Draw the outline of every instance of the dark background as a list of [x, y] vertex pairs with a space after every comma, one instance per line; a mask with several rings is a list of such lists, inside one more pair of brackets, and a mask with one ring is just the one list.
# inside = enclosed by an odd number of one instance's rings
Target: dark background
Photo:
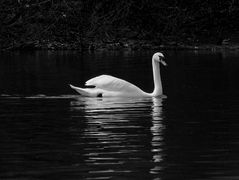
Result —
[[0, 49], [25, 48], [33, 47], [36, 48], [52, 48], [56, 47], [64, 49], [70, 47], [71, 49], [84, 48], [91, 48], [94, 44], [121, 43], [127, 46], [135, 40], [140, 41], [146, 40], [158, 45], [163, 44], [175, 44], [182, 43], [191, 45], [200, 44], [216, 44], [220, 45], [229, 42], [239, 42], [238, 37], [239, 23], [238, 19], [239, 15], [239, 2], [235, 0], [217, 0], [213, 1], [203, 0], [137, 0], [102, 0], [100, 1], [94, 0], [14, 0], [0, 0]]

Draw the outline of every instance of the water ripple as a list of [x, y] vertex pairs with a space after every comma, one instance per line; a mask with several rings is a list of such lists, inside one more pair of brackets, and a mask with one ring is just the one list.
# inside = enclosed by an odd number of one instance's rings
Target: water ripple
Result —
[[[162, 135], [163, 126], [162, 123], [162, 99], [158, 98], [143, 98], [139, 99], [123, 98], [108, 98], [104, 99], [80, 98], [71, 102], [71, 108], [72, 112], [84, 112], [85, 121], [87, 125], [83, 133], [81, 138], [87, 139], [89, 147], [84, 149], [87, 153], [83, 155], [86, 159], [87, 165], [94, 166], [95, 171], [91, 171], [91, 174], [97, 174], [102, 173], [105, 177], [113, 175], [128, 173], [135, 176], [135, 174], [143, 163], [147, 167], [144, 171], [152, 172], [152, 174], [156, 174], [154, 169], [158, 169], [158, 165], [154, 167], [154, 163], [158, 163], [162, 161], [163, 157], [159, 154], [162, 150], [160, 146], [163, 140]], [[146, 165], [145, 157], [151, 156], [153, 162], [147, 162], [148, 165]], [[106, 169], [111, 163], [113, 170]]]
[[0, 175], [0, 179], [17, 179], [21, 178], [30, 179], [35, 179], [51, 177], [51, 179], [147, 179], [167, 178], [168, 179], [176, 177], [178, 179], [196, 179], [201, 176], [205, 179], [215, 179], [222, 177], [236, 178], [239, 160], [237, 155], [238, 149], [238, 120], [232, 115], [237, 113], [227, 107], [222, 111], [210, 110], [217, 106], [213, 104], [208, 107], [197, 108], [200, 100], [195, 104], [185, 100], [183, 104], [175, 104], [168, 106], [170, 99], [152, 98], [104, 98], [81, 98], [77, 96], [38, 96], [28, 97], [0, 97], [1, 145], [0, 153], [2, 170]]

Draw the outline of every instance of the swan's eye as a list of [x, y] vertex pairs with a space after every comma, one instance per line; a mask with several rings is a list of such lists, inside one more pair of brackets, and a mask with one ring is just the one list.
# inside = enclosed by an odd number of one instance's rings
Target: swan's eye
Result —
[[159, 61], [162, 61], [164, 58], [161, 56], [159, 56]]

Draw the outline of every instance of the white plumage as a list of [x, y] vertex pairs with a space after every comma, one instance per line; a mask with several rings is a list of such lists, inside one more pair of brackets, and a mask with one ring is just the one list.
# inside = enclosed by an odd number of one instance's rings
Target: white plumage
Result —
[[154, 81], [154, 91], [151, 93], [147, 93], [143, 91], [138, 87], [133, 84], [122, 79], [118, 78], [108, 75], [101, 75], [96, 77], [89, 80], [84, 84], [87, 86], [94, 86], [94, 88], [81, 88], [70, 85], [71, 88], [77, 91], [80, 95], [84, 96], [97, 97], [104, 97], [117, 96], [122, 97], [120, 96], [127, 97], [152, 97], [162, 95], [162, 86], [160, 74], [159, 62], [160, 62], [164, 65], [166, 65], [166, 63], [161, 59], [164, 58], [164, 57], [162, 53], [155, 53], [152, 58], [153, 73]]

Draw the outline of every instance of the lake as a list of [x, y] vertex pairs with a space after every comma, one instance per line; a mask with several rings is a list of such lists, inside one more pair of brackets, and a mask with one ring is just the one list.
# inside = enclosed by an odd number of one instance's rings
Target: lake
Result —
[[34, 180], [43, 179], [65, 179], [69, 180], [82, 179], [92, 180], [109, 179], [120, 179], [185, 180], [189, 179], [196, 180], [218, 180], [239, 179], [239, 81], [239, 52], [233, 51], [214, 52], [208, 51], [163, 51], [168, 67], [161, 67], [161, 71], [164, 93], [168, 98], [92, 98], [80, 97], [76, 92], [69, 88], [68, 84], [83, 86], [85, 81], [100, 74], [109, 74], [130, 81], [149, 93], [153, 88], [151, 58], [154, 52], [150, 51], [140, 52], [121, 51], [85, 53], [74, 51], [38, 51], [34, 52], [12, 52], [0, 54], [0, 163], [0, 179]]

